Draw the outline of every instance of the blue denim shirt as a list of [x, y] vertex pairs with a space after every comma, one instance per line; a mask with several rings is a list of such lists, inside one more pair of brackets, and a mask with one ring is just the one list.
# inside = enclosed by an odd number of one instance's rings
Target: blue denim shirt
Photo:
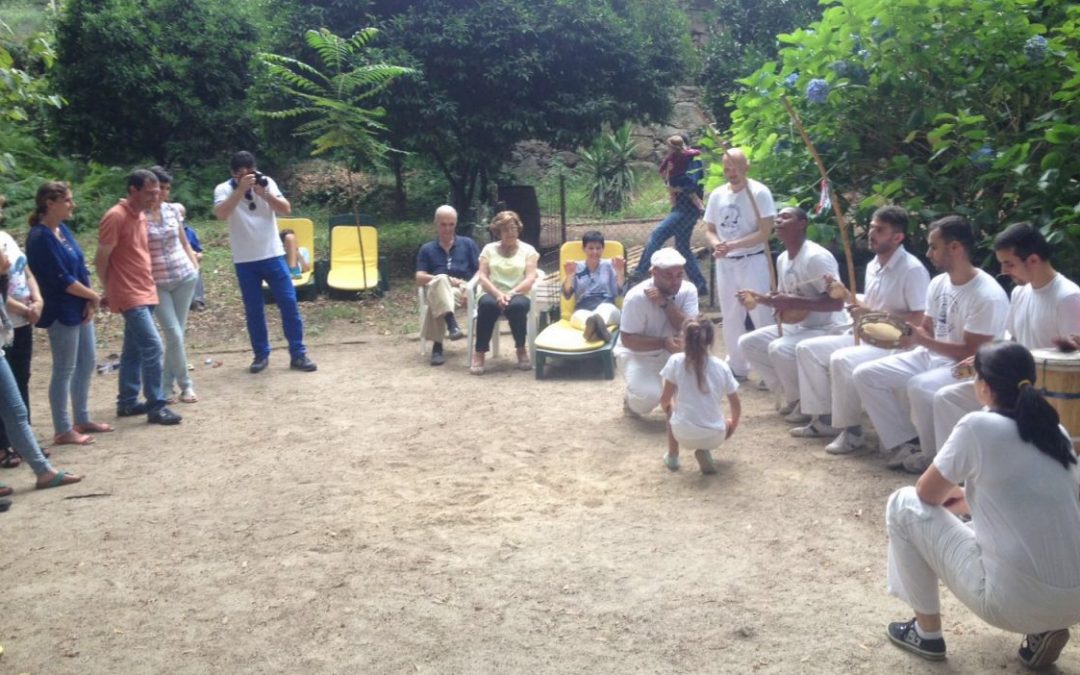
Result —
[[46, 328], [57, 320], [68, 326], [78, 326], [82, 321], [86, 300], [68, 293], [66, 289], [77, 281], [90, 288], [90, 278], [83, 253], [68, 227], [62, 223], [59, 228], [64, 241], [58, 240], [45, 225], [37, 224], [30, 229], [26, 244], [26, 253], [29, 266], [39, 285], [45, 306], [36, 327]]
[[479, 268], [479, 249], [471, 238], [456, 235], [448, 253], [441, 247], [437, 239], [423, 245], [418, 253], [416, 266], [418, 271], [423, 271], [432, 275], [444, 274], [466, 280], [470, 280]]

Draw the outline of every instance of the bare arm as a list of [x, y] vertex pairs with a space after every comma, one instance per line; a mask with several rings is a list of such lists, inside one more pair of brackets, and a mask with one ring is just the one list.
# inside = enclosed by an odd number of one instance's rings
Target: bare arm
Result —
[[919, 478], [916, 484], [916, 493], [920, 500], [927, 504], [934, 506], [951, 506], [955, 500], [964, 498], [964, 490], [948, 480], [940, 473], [935, 465], [931, 464]]
[[741, 418], [741, 400], [737, 393], [733, 393], [728, 395], [727, 399], [731, 410], [731, 417], [727, 420], [726, 427], [726, 438], [729, 438], [734, 433], [740, 422]]
[[664, 384], [660, 401], [660, 406], [669, 417], [672, 411], [673, 400], [677, 391], [677, 386], [672, 382], [668, 380], [664, 380]]
[[115, 245], [108, 245], [99, 243], [94, 259], [95, 269], [102, 287], [107, 289], [107, 282], [108, 262]]
[[913, 332], [910, 338], [912, 344], [923, 346], [931, 351], [956, 361], [961, 361], [973, 355], [980, 346], [992, 340], [993, 336], [970, 333], [965, 331], [963, 335], [963, 342], [957, 343], [938, 340], [934, 338], [933, 334], [920, 327]]
[[236, 186], [228, 197], [223, 202], [215, 205], [214, 210], [215, 217], [220, 220], [227, 220], [244, 196], [245, 192], [250, 189], [254, 182], [254, 177], [251, 173], [239, 179]]
[[178, 228], [178, 239], [186, 254], [194, 266], [197, 271], [200, 267], [199, 260], [189, 242], [185, 232], [182, 222]]
[[40, 317], [43, 306], [43, 302], [38, 284], [29, 267], [25, 269], [26, 280], [30, 294], [27, 305], [10, 296], [8, 297], [6, 307], [9, 313], [25, 317], [29, 323], [35, 324]]
[[523, 280], [516, 285], [510, 292], [511, 295], [524, 295], [529, 293], [538, 276], [537, 272], [538, 262], [537, 258], [527, 261]]
[[254, 192], [265, 200], [276, 214], [280, 216], [287, 216], [291, 214], [291, 203], [283, 196], [279, 196], [273, 195], [264, 187], [256, 185], [253, 188]]

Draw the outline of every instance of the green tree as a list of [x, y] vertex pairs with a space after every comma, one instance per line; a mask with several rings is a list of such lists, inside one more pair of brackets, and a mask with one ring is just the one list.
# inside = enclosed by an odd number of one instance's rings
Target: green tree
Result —
[[590, 202], [603, 214], [619, 211], [632, 197], [635, 185], [635, 177], [631, 164], [634, 158], [636, 146], [631, 137], [632, 126], [626, 122], [616, 131], [602, 134], [596, 138], [590, 147], [581, 151], [582, 169], [590, 185], [589, 196]]
[[69, 104], [56, 121], [65, 150], [85, 154], [106, 162], [131, 162], [151, 157], [159, 163], [195, 162], [220, 153], [223, 148], [251, 144], [255, 118], [246, 98], [253, 81], [249, 66], [259, 47], [260, 33], [254, 14], [264, 10], [259, 3], [221, 3], [214, 0], [191, 0], [179, 3], [166, 0], [148, 0], [140, 4], [126, 0], [70, 0], [63, 5], [56, 30], [58, 62], [53, 74], [56, 87]]
[[[36, 136], [38, 126], [35, 119], [39, 111], [49, 108], [60, 108], [63, 102], [61, 97], [51, 91], [46, 80], [33, 72], [28, 64], [18, 64], [11, 51], [0, 43], [0, 174], [9, 174], [15, 170], [21, 150], [35, 150], [41, 145]], [[29, 59], [33, 59], [43, 71], [47, 71], [55, 61], [55, 54], [47, 37], [37, 33], [29, 38], [24, 50]], [[6, 40], [14, 37], [9, 27], [0, 20], [0, 32]]]

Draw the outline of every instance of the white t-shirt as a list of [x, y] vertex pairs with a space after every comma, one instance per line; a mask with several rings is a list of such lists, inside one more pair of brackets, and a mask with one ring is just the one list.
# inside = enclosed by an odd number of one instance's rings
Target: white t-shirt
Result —
[[1050, 282], [1041, 288], [1035, 289], [1029, 284], [1013, 287], [1007, 323], [1007, 330], [1012, 338], [1029, 349], [1054, 347], [1052, 339], [1080, 334], [1080, 286], [1058, 273]]
[[[30, 289], [27, 279], [27, 259], [12, 236], [7, 231], [0, 231], [0, 247], [11, 265], [8, 274], [8, 296], [24, 304], [28, 304], [30, 299]], [[11, 312], [7, 312], [13, 328], [19, 328], [29, 323], [25, 316]]]
[[[789, 261], [789, 251], [782, 252], [777, 260], [778, 286], [779, 293], [813, 299], [822, 298], [826, 291], [825, 274], [839, 279], [839, 269], [835, 258], [828, 250], [812, 241], [807, 240], [803, 243], [794, 259]], [[808, 328], [819, 328], [845, 324], [845, 315], [842, 310], [832, 312], [811, 311], [799, 325]]]
[[[627, 353], [657, 355], [664, 349], [651, 350], [647, 352], [633, 351], [623, 347], [621, 334], [626, 333], [656, 338], [665, 338], [680, 335], [681, 327], [672, 326], [666, 315], [665, 311], [645, 295], [646, 290], [654, 287], [654, 281], [650, 278], [634, 286], [625, 296], [620, 321], [620, 335], [614, 351], [616, 355]], [[671, 299], [687, 317], [696, 317], [699, 313], [698, 297], [696, 287], [690, 282], [684, 279], [679, 290]]]
[[680, 424], [720, 432], [726, 430], [726, 422], [721, 403], [725, 396], [735, 393], [738, 389], [738, 384], [727, 364], [715, 356], [709, 355], [705, 365], [705, 380], [708, 391], [702, 392], [695, 373], [686, 366], [686, 353], [676, 353], [671, 355], [661, 372], [662, 379], [673, 383], [677, 389], [671, 420], [673, 425]]
[[1032, 445], [1021, 440], [1015, 421], [997, 413], [978, 411], [964, 415], [934, 459], [934, 464], [945, 479], [953, 483], [965, 482], [966, 497], [972, 511], [975, 536], [988, 564], [1001, 565], [1055, 587], [1069, 589], [1080, 587], [1080, 471], [1074, 463], [1067, 469]]
[[[734, 194], [727, 183], [716, 188], [710, 194], [704, 216], [705, 222], [713, 225], [720, 239], [727, 241], [741, 238], [759, 231], [753, 207], [747, 192], [753, 193], [761, 218], [773, 217], [776, 213], [775, 205], [770, 190], [762, 184], [753, 180], [748, 180], [747, 187]], [[746, 248], [734, 249], [727, 254], [730, 258], [763, 251], [765, 245], [759, 244]]]
[[[251, 199], [242, 198], [228, 217], [230, 245], [234, 263], [241, 263], [259, 261], [284, 255], [284, 249], [278, 233], [276, 215], [267, 201], [251, 190]], [[214, 196], [215, 207], [224, 202], [232, 193], [234, 189], [231, 181], [227, 181], [215, 187]], [[280, 199], [282, 194], [273, 179], [268, 177], [267, 192]]]
[[976, 276], [965, 284], [957, 286], [952, 283], [946, 272], [931, 279], [928, 292], [927, 315], [934, 321], [934, 336], [937, 340], [963, 344], [965, 332], [984, 336], [1001, 337], [1004, 330], [1009, 304], [1007, 295], [995, 279], [982, 270], [977, 270]]
[[896, 314], [925, 311], [927, 306], [927, 295], [930, 276], [925, 266], [913, 255], [901, 247], [895, 251], [883, 267], [876, 256], [866, 267], [863, 305], [874, 311], [883, 311]]

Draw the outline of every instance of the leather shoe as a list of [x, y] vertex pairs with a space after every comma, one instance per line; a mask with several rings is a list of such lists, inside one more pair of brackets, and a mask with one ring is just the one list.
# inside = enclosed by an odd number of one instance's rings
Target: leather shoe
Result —
[[455, 326], [454, 328], [450, 329], [447, 336], [449, 340], [454, 341], [464, 339], [465, 335], [459, 327]]
[[317, 370], [317, 365], [306, 354], [293, 358], [290, 363], [290, 369], [299, 370], [305, 372], [312, 372]]
[[166, 407], [163, 407], [156, 410], [149, 412], [147, 418], [148, 423], [164, 425], [174, 425], [179, 424], [182, 420], [181, 416], [173, 412]]
[[439, 366], [445, 364], [445, 358], [443, 352], [433, 352], [430, 361], [430, 365], [435, 366]]
[[254, 373], [262, 372], [268, 365], [268, 356], [254, 358], [254, 359], [249, 367], [249, 372]]
[[116, 413], [117, 417], [130, 417], [145, 414], [149, 412], [149, 408], [147, 402], [141, 402], [128, 407], [118, 407]]

